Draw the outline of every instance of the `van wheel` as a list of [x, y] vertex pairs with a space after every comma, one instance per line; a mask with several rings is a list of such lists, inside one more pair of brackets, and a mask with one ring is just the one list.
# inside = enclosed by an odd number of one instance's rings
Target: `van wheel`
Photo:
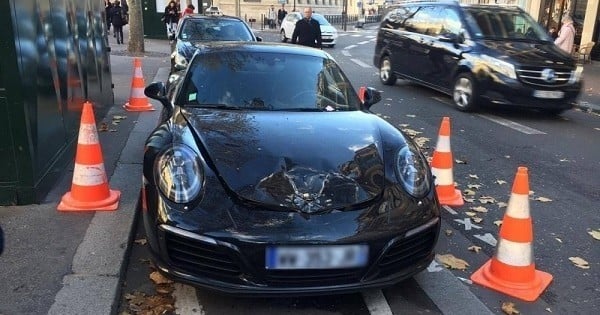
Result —
[[381, 82], [385, 85], [393, 85], [396, 83], [397, 79], [395, 75], [393, 74], [392, 65], [390, 58], [386, 56], [381, 60], [379, 73]]
[[284, 29], [281, 29], [280, 36], [281, 42], [286, 43], [287, 41], [287, 40]]
[[476, 109], [477, 94], [475, 82], [471, 74], [467, 73], [461, 73], [456, 79], [454, 84], [453, 93], [453, 100], [456, 107], [461, 111], [471, 111]]

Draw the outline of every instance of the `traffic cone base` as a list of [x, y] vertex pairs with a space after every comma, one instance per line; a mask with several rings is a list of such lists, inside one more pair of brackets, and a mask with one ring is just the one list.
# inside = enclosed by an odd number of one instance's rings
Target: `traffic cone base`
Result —
[[149, 103], [145, 105], [130, 105], [130, 102], [127, 102], [124, 106], [123, 104], [123, 108], [128, 111], [153, 111], [156, 109]]
[[444, 187], [438, 186], [436, 188], [436, 194], [437, 192], [439, 202], [443, 205], [459, 207], [464, 205], [464, 200], [461, 191], [452, 187], [450, 187], [450, 188], [455, 191], [449, 193], [445, 192], [445, 188], [448, 186]]
[[[507, 281], [495, 276], [492, 264], [493, 260], [489, 260], [470, 277], [473, 282], [513, 297], [521, 299], [525, 301], [535, 301], [552, 281], [553, 277], [551, 274], [541, 271], [535, 269], [535, 265], [528, 266], [522, 268], [533, 268], [533, 279], [525, 282], [519, 282]], [[496, 261], [495, 260], [494, 265], [503, 263]], [[509, 268], [514, 268], [516, 267], [509, 266]]]
[[66, 193], [62, 198], [57, 208], [60, 211], [88, 211], [97, 210], [112, 211], [117, 209], [119, 205], [120, 191], [110, 189], [109, 192], [109, 196], [105, 199], [91, 202], [89, 201], [80, 201], [74, 198], [71, 192]]

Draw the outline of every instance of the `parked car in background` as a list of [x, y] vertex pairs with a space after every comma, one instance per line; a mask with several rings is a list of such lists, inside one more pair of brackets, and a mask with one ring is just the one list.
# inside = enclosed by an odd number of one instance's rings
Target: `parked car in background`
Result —
[[176, 35], [176, 42], [175, 47], [171, 55], [171, 72], [178, 70], [185, 69], [194, 52], [208, 42], [219, 41], [261, 41], [262, 39], [254, 34], [249, 26], [241, 18], [230, 16], [216, 15], [187, 14], [180, 21]]
[[143, 221], [153, 261], [158, 270], [173, 279], [226, 293], [256, 295], [294, 295], [330, 294], [392, 285], [427, 268], [434, 256], [434, 249], [440, 230], [440, 210], [428, 162], [410, 137], [390, 123], [369, 111], [371, 106], [381, 100], [381, 94], [373, 88], [362, 88], [360, 97], [338, 64], [324, 51], [302, 46], [268, 43], [217, 42], [197, 51], [180, 81], [174, 81], [174, 94], [168, 94], [162, 82], [151, 83], [145, 90], [146, 95], [161, 102], [168, 117], [148, 136], [144, 149], [142, 206]]
[[[336, 43], [338, 37], [338, 33], [335, 27], [331, 25], [323, 15], [317, 13], [313, 13], [311, 17], [319, 22], [322, 36], [322, 45], [325, 46], [334, 47]], [[286, 42], [291, 39], [297, 21], [303, 18], [302, 13], [298, 12], [289, 12], [283, 20], [281, 24], [280, 33], [280, 38], [282, 42]]]
[[539, 109], [547, 113], [558, 114], [573, 107], [582, 87], [582, 67], [577, 65], [572, 57], [557, 47], [544, 29], [530, 16], [518, 7], [483, 5], [462, 5], [450, 2], [420, 2], [395, 5], [384, 17], [379, 27], [373, 63], [379, 70], [381, 82], [392, 86], [398, 78], [407, 79], [451, 95], [457, 109], [464, 111], [472, 111], [484, 104], [499, 106], [514, 106]]

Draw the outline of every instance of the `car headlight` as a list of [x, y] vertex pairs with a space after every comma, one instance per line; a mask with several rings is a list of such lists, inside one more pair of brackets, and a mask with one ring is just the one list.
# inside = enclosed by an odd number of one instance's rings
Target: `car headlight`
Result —
[[188, 62], [186, 58], [181, 54], [178, 52], [176, 52], [174, 60], [176, 65], [180, 66], [183, 69], [187, 67], [188, 66]]
[[412, 196], [416, 198], [423, 198], [430, 190], [430, 179], [428, 169], [428, 164], [414, 144], [408, 142], [405, 146], [400, 149], [397, 155], [395, 164], [396, 168], [396, 176], [406, 191]]
[[516, 79], [517, 78], [515, 69], [514, 65], [508, 62], [486, 55], [482, 55], [481, 58], [485, 61], [487, 66], [495, 72], [499, 73], [512, 79]]
[[575, 70], [571, 73], [571, 76], [569, 80], [569, 83], [572, 84], [580, 81], [582, 77], [583, 71], [583, 66], [577, 66]]
[[176, 203], [186, 203], [197, 197], [203, 185], [204, 179], [204, 172], [200, 162], [200, 157], [189, 147], [181, 144], [177, 144], [161, 153], [157, 158], [156, 167], [157, 173], [156, 177], [157, 184], [161, 192], [170, 200]]

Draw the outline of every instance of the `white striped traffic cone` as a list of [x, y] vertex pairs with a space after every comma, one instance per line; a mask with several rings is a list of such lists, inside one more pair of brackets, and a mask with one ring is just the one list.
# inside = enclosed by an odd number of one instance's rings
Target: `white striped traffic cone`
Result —
[[437, 143], [433, 155], [431, 164], [432, 172], [435, 178], [436, 191], [440, 204], [451, 206], [462, 206], [464, 202], [461, 191], [455, 188], [455, 185], [453, 177], [453, 160], [450, 143], [450, 117], [444, 117], [440, 127]]
[[116, 210], [118, 208], [120, 192], [115, 190], [110, 190], [108, 183], [103, 161], [102, 152], [98, 137], [92, 106], [90, 102], [85, 102], [83, 105], [74, 170], [72, 182], [71, 191], [66, 193], [56, 209], [62, 211]]
[[143, 76], [141, 59], [135, 57], [134, 62], [134, 71], [132, 80], [130, 97], [129, 101], [123, 107], [128, 111], [151, 111], [155, 110], [153, 106], [149, 103], [147, 98], [144, 93], [145, 86], [145, 82]]

